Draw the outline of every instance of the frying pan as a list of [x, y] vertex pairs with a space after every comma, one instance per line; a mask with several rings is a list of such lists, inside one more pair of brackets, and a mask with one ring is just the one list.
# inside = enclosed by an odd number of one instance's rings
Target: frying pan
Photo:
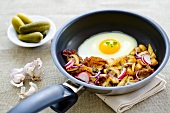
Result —
[[[46, 88], [36, 93], [24, 100], [16, 106], [9, 111], [9, 113], [30, 113], [37, 112], [45, 108], [50, 106], [54, 111], [61, 113], [65, 112], [76, 102], [78, 97], [85, 89], [93, 92], [108, 95], [115, 95], [128, 93], [136, 90], [142, 87], [148, 83], [163, 69], [167, 62], [170, 54], [169, 42], [168, 38], [166, 34], [163, 30], [157, 23], [152, 20], [138, 14], [132, 12], [116, 10], [101, 10], [99, 11], [95, 11], [84, 14], [74, 18], [61, 27], [56, 34], [52, 42], [51, 48], [51, 52], [54, 63], [64, 76], [65, 76], [69, 79], [65, 83], [58, 85], [53, 85]], [[143, 80], [138, 82], [131, 85], [115, 87], [109, 87], [97, 86], [85, 83], [73, 77], [65, 71], [64, 66], [66, 63], [61, 53], [65, 49], [75, 49], [77, 50], [81, 43], [93, 35], [103, 32], [110, 32], [113, 31], [120, 31], [133, 37], [137, 40], [138, 44], [144, 44], [146, 45], [151, 44], [155, 53], [156, 53], [159, 64], [155, 69], [155, 72], [148, 77]]]

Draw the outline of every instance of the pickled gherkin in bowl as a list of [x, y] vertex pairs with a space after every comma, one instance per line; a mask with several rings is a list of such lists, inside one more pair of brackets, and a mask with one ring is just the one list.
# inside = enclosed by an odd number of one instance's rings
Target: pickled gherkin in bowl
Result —
[[15, 44], [19, 46], [26, 47], [36, 47], [44, 44], [51, 40], [54, 36], [56, 32], [56, 28], [54, 23], [49, 19], [45, 17], [41, 16], [27, 16], [24, 14], [20, 13], [16, 15], [18, 16], [14, 16], [11, 21], [11, 25], [9, 27], [7, 32], [8, 36], [9, 39]]
[[30, 43], [36, 43], [40, 42], [43, 38], [43, 34], [41, 34], [45, 31], [49, 30], [50, 26], [50, 23], [46, 21], [40, 21], [34, 22], [31, 18], [24, 14], [20, 13], [18, 13], [16, 17], [15, 15], [12, 19], [12, 24], [14, 28], [19, 35], [19, 40]]

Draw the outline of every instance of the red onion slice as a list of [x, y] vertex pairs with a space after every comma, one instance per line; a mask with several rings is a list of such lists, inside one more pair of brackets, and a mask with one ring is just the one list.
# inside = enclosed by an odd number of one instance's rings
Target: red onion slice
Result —
[[136, 54], [136, 58], [139, 59], [142, 57], [138, 55], [137, 52], [137, 48], [135, 48]]
[[126, 68], [123, 68], [122, 72], [121, 73], [118, 77], [119, 80], [123, 79], [126, 74]]
[[99, 80], [101, 72], [99, 71], [95, 76], [91, 76], [89, 77], [96, 78], [96, 81], [95, 79], [94, 84], [98, 84], [97, 83]]
[[95, 81], [94, 84], [98, 84], [97, 83], [99, 80], [100, 76], [97, 76]]
[[150, 66], [151, 64], [150, 55], [149, 54], [145, 54], [143, 57], [145, 62], [149, 64]]
[[101, 72], [99, 71], [95, 76], [91, 76], [89, 77], [95, 78], [99, 76], [100, 76]]
[[136, 77], [140, 82], [141, 79], [138, 75], [139, 71], [137, 71], [136, 73]]
[[66, 66], [66, 70], [70, 68], [74, 65], [74, 60], [70, 60], [65, 66]]
[[146, 54], [142, 55], [141, 61], [142, 59], [143, 63], [151, 65], [150, 55], [149, 54]]
[[74, 60], [70, 60], [66, 65], [65, 63], [65, 67], [67, 67], [69, 65], [73, 62], [74, 62]]
[[137, 59], [141, 59], [144, 64], [148, 64], [151, 65], [150, 55], [149, 54], [145, 54], [141, 56], [140, 57], [137, 53], [137, 49], [135, 49], [136, 51], [136, 57]]
[[83, 66], [83, 64], [78, 65], [80, 66], [71, 66], [74, 68], [79, 68]]
[[89, 83], [90, 79], [90, 77], [88, 73], [86, 72], [83, 72], [79, 73], [76, 77], [76, 78], [81, 80], [87, 83]]

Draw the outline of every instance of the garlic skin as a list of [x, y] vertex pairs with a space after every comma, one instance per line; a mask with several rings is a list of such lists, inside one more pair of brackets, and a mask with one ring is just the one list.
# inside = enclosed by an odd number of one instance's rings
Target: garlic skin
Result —
[[18, 94], [21, 99], [22, 99], [26, 98], [30, 96], [36, 92], [38, 91], [37, 85], [35, 83], [31, 82], [29, 82], [30, 88], [26, 93], [25, 91], [25, 87], [24, 86], [22, 87], [21, 88], [20, 94]]
[[10, 80], [11, 84], [12, 84], [17, 87], [19, 87], [23, 86], [23, 82], [25, 79], [25, 75], [23, 71], [23, 68], [19, 68], [21, 69], [12, 69], [11, 72], [10, 76], [11, 78], [11, 82]]
[[28, 63], [24, 66], [23, 70], [26, 75], [30, 76], [32, 80], [41, 80], [42, 70], [42, 60], [41, 62], [40, 58], [38, 58], [32, 62]]
[[15, 86], [17, 87], [21, 87], [21, 90], [19, 94], [18, 93], [19, 97], [19, 98], [23, 99], [26, 98], [31, 95], [38, 91], [37, 85], [35, 83], [31, 82], [29, 82], [30, 87], [28, 91], [26, 93], [25, 89], [26, 91], [26, 87], [24, 86], [24, 82], [26, 79], [30, 79], [34, 81], [37, 80], [41, 80], [41, 75], [43, 74], [42, 71], [42, 62], [40, 58], [38, 58], [32, 62], [28, 63], [22, 68], [17, 69], [17, 68], [12, 69], [10, 75], [11, 80], [10, 83]]

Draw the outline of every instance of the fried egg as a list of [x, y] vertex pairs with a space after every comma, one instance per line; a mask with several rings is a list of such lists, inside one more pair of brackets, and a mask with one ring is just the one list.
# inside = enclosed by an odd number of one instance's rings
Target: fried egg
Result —
[[93, 36], [92, 36], [84, 41], [79, 47], [78, 50], [78, 55], [82, 57], [83, 59], [87, 57], [95, 56], [96, 57], [100, 57], [104, 59], [114, 58], [115, 59], [122, 56], [127, 55], [136, 47], [137, 47], [137, 41], [132, 37], [124, 33], [120, 32], [104, 32], [102, 33], [97, 34]]

